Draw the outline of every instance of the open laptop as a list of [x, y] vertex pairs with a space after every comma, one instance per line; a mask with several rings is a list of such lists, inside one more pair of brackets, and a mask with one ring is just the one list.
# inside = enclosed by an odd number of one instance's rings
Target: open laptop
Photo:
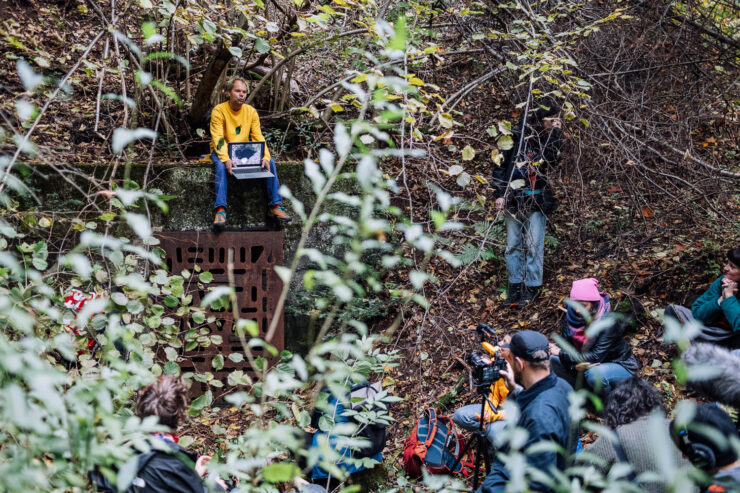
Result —
[[269, 178], [274, 176], [270, 171], [262, 168], [261, 163], [265, 153], [265, 142], [237, 142], [228, 144], [228, 153], [230, 158], [234, 164], [232, 171], [233, 176], [238, 179], [248, 179]]

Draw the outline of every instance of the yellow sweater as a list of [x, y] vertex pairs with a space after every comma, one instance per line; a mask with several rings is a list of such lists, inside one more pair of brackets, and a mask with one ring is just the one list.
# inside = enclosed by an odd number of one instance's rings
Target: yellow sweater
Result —
[[[234, 112], [227, 101], [216, 106], [212, 111], [210, 126], [210, 131], [212, 139], [210, 145], [211, 153], [214, 149], [223, 163], [229, 159], [228, 152], [228, 142], [251, 142], [260, 141], [264, 143], [265, 139], [261, 131], [259, 117], [255, 109], [251, 105], [243, 104], [238, 112]], [[265, 145], [265, 158], [270, 159], [270, 152]]]

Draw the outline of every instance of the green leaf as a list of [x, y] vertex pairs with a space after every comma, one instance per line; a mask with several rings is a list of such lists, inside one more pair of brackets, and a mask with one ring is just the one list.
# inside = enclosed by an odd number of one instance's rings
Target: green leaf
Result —
[[252, 337], [257, 337], [259, 333], [259, 326], [255, 321], [251, 320], [244, 319], [240, 319], [237, 323], [236, 329], [237, 333], [244, 332], [248, 333]]
[[469, 161], [475, 158], [476, 153], [473, 147], [469, 145], [466, 145], [463, 150], [462, 153], [462, 159], [465, 161]]
[[446, 128], [452, 128], [454, 125], [454, 120], [452, 116], [448, 113], [442, 113], [438, 115], [438, 119], [441, 127]]
[[166, 347], [165, 350], [166, 357], [168, 361], [173, 362], [177, 360], [178, 356], [177, 352], [174, 348], [170, 347]]
[[152, 233], [151, 225], [148, 218], [145, 215], [128, 212], [125, 213], [126, 222], [131, 228], [140, 238], [145, 239], [150, 237]]
[[204, 283], [209, 283], [213, 281], [213, 275], [209, 272], [206, 271], [199, 274], [199, 280]]
[[212, 404], [213, 398], [212, 392], [209, 389], [208, 391], [194, 400], [191, 405], [188, 413], [192, 416], [199, 414], [200, 411]]
[[465, 172], [463, 172], [458, 176], [456, 181], [458, 185], [462, 187], [466, 187], [470, 182], [471, 178], [469, 174]]
[[124, 293], [120, 292], [115, 292], [111, 294], [111, 300], [116, 304], [122, 306], [126, 306], [128, 302], [128, 299]]
[[143, 311], [144, 307], [140, 300], [130, 300], [126, 305], [126, 309], [129, 313], [133, 314], [137, 314]]
[[326, 414], [322, 414], [319, 420], [319, 428], [321, 431], [328, 432], [331, 430], [334, 424], [334, 421], [332, 417]]
[[394, 30], [394, 34], [391, 38], [388, 44], [388, 49], [395, 50], [404, 51], [406, 47], [407, 32], [406, 29], [406, 20], [405, 15], [401, 14], [398, 18], [396, 22]]
[[221, 370], [224, 366], [224, 358], [222, 354], [217, 354], [212, 361], [212, 365], [215, 370]]
[[513, 148], [513, 138], [507, 135], [503, 135], [498, 139], [497, 144], [498, 148], [502, 150], [509, 150]]
[[129, 129], [123, 128], [116, 128], [113, 133], [112, 142], [112, 150], [114, 154], [118, 154], [127, 146], [134, 141], [142, 139], [155, 139], [157, 135], [153, 130], [146, 128]]
[[178, 443], [181, 447], [186, 448], [190, 445], [194, 443], [194, 438], [188, 435], [184, 435], [179, 437]]
[[46, 260], [36, 257], [32, 258], [32, 263], [35, 269], [41, 271], [45, 270], [48, 266], [48, 264]]
[[204, 312], [200, 311], [195, 311], [192, 315], [193, 322], [197, 324], [201, 324], [205, 322], [205, 317], [206, 319]]
[[257, 38], [255, 41], [254, 47], [256, 51], [262, 54], [266, 53], [270, 51], [270, 46], [269, 42], [261, 38]]
[[238, 58], [241, 58], [243, 53], [241, 48], [236, 46], [233, 46], [229, 48], [229, 52], [234, 56]]
[[430, 214], [436, 230], [437, 229], [438, 229], [445, 223], [446, 219], [446, 215], [444, 212], [437, 210], [432, 210]]
[[292, 463], [274, 463], [263, 467], [262, 474], [265, 480], [272, 483], [283, 483], [292, 481], [295, 477], [299, 475], [300, 470], [296, 464]]
[[180, 367], [179, 366], [176, 362], [173, 361], [169, 361], [165, 363], [163, 373], [166, 375], [179, 375], [180, 371]]
[[16, 67], [20, 78], [23, 85], [26, 90], [32, 92], [37, 86], [43, 82], [43, 75], [35, 73], [33, 69], [24, 59], [20, 58], [17, 62]]
[[243, 361], [244, 357], [242, 353], [231, 353], [227, 356], [229, 360], [235, 363], [239, 363]]
[[167, 295], [164, 299], [164, 303], [167, 307], [172, 308], [176, 307], [177, 306], [179, 301], [176, 297], [171, 295]]

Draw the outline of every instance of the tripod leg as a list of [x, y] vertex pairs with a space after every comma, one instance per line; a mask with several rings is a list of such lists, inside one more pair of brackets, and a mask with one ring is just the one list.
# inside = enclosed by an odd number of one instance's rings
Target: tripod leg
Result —
[[[472, 437], [471, 440], [467, 442], [461, 451], [456, 460], [450, 468], [453, 473], [459, 464], [461, 463], [462, 459], [469, 450], [471, 446], [472, 441]], [[474, 438], [477, 435], [473, 435]]]
[[[484, 452], [483, 449], [484, 448], [486, 439], [482, 434], [477, 434], [479, 435], [474, 435], [479, 439], [477, 440], [476, 455], [474, 466], [473, 490], [476, 491], [479, 485], [480, 469], [481, 459]], [[487, 464], [488, 460], [486, 457], [485, 461]], [[490, 469], [486, 468], [486, 473]]]

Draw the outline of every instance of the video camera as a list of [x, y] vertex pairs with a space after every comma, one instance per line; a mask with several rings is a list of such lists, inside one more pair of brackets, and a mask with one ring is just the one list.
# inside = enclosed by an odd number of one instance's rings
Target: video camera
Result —
[[[499, 355], [500, 349], [497, 336], [493, 328], [488, 325], [483, 323], [479, 323], [476, 329], [476, 331], [481, 341], [481, 346], [491, 355], [492, 359], [487, 357], [476, 351], [472, 351], [468, 359], [472, 369], [472, 375], [473, 381], [479, 393], [486, 394], [489, 392], [489, 387], [493, 384], [500, 378], [500, 371], [507, 369], [507, 361]], [[490, 342], [495, 340], [495, 345]]]

